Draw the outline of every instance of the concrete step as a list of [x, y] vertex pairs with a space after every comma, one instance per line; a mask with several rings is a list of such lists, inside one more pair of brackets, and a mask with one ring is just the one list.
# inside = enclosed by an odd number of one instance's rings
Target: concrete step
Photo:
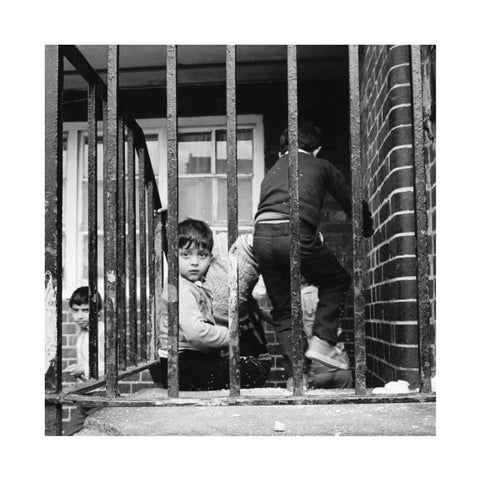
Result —
[[[310, 436], [314, 435], [331, 436], [432, 436], [436, 434], [435, 420], [436, 410], [436, 402], [415, 402], [401, 403], [290, 405], [228, 405], [216, 406], [214, 402], [207, 406], [192, 406], [187, 403], [183, 406], [113, 407], [103, 408], [87, 418], [84, 429], [77, 435], [86, 436], [112, 435], [117, 436], [288, 436]], [[162, 398], [166, 393], [161, 389], [145, 389], [130, 397], [134, 399], [143, 399]], [[267, 390], [285, 391], [278, 394], [290, 395], [285, 389], [262, 389]], [[220, 392], [208, 392], [213, 399]], [[285, 429], [276, 430], [280, 423]], [[195, 393], [189, 393], [190, 399]]]

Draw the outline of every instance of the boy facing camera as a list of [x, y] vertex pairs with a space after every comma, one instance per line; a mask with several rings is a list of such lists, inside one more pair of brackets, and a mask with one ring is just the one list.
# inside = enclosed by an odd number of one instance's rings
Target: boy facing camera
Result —
[[[178, 224], [179, 308], [179, 354], [178, 358], [180, 390], [215, 390], [229, 388], [229, 359], [228, 355], [229, 331], [227, 326], [217, 324], [213, 315], [211, 291], [205, 283], [205, 276], [212, 260], [213, 234], [209, 226], [203, 220], [187, 219]], [[257, 359], [251, 356], [244, 357], [240, 356], [240, 381], [243, 388], [263, 386], [268, 373]], [[161, 299], [160, 312], [160, 365], [162, 387], [167, 388], [168, 306], [168, 289], [165, 288]]]
[[[85, 286], [79, 288], [74, 291], [69, 300], [70, 313], [73, 320], [79, 328], [77, 337], [76, 348], [77, 361], [63, 370], [63, 373], [67, 373], [73, 376], [79, 382], [85, 381], [90, 378], [89, 365], [89, 288]], [[83, 429], [84, 423], [87, 416], [100, 407], [88, 407], [78, 406], [73, 410], [71, 418], [65, 430], [64, 435], [69, 436], [73, 435]], [[100, 294], [97, 293], [98, 319], [98, 375], [103, 377], [105, 364], [104, 355], [104, 323], [101, 319], [102, 301]]]

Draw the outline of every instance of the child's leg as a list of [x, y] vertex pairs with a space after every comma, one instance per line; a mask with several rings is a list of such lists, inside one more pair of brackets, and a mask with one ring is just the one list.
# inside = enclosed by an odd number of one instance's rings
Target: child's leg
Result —
[[241, 388], [255, 388], [262, 387], [266, 381], [270, 370], [271, 364], [270, 359], [261, 360], [260, 358], [249, 356], [242, 356], [239, 361], [240, 375], [240, 380]]
[[334, 377], [334, 372], [325, 372], [313, 375], [309, 375], [308, 382], [309, 388], [314, 389], [325, 389], [332, 388], [332, 385]]
[[352, 374], [350, 370], [339, 370], [334, 373], [334, 376], [331, 389], [332, 388], [352, 388], [353, 386], [353, 379]]
[[271, 357], [267, 350], [266, 343], [263, 342], [259, 334], [252, 328], [247, 330], [241, 330], [239, 341], [240, 357], [241, 386], [244, 388], [259, 387], [263, 386], [267, 379], [271, 368]]
[[272, 312], [272, 316], [274, 327], [277, 333], [291, 328], [290, 283], [290, 260], [289, 262], [290, 236], [288, 233], [289, 223], [282, 224], [261, 224], [255, 227], [254, 248], [256, 258], [259, 263], [259, 268], [263, 278], [268, 295], [273, 307]]
[[179, 382], [180, 390], [190, 391], [207, 390], [214, 390], [225, 389], [229, 387], [229, 361], [228, 357], [222, 357], [218, 354], [209, 354], [201, 352], [189, 350], [185, 350], [179, 353]]
[[254, 246], [255, 256], [259, 264], [259, 269], [264, 281], [268, 296], [272, 304], [272, 322], [285, 362], [285, 368], [288, 376], [292, 376], [292, 346], [290, 282], [290, 246], [289, 223], [281, 224], [260, 224], [255, 227]]
[[312, 330], [313, 335], [335, 345], [337, 341], [337, 332], [339, 319], [344, 307], [345, 297], [351, 282], [351, 277], [338, 261], [330, 250], [322, 244], [316, 235], [301, 235], [301, 265], [302, 273], [308, 282], [315, 284], [318, 288], [318, 303]]
[[[229, 388], [229, 358], [218, 355], [188, 350], [184, 350], [179, 355], [179, 382], [180, 390], [185, 391], [216, 390], [225, 389]], [[240, 366], [240, 380], [242, 388], [258, 387], [263, 386], [268, 376], [270, 364], [266, 365], [260, 360], [251, 356], [240, 357], [239, 368]]]

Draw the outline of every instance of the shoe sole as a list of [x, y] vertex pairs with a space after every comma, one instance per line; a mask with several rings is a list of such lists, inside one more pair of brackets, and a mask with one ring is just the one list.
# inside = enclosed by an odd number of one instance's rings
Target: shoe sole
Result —
[[338, 369], [345, 370], [349, 370], [349, 367], [344, 363], [335, 360], [330, 357], [324, 355], [314, 351], [308, 350], [305, 354], [306, 357], [313, 360], [316, 360], [326, 366], [332, 367]]

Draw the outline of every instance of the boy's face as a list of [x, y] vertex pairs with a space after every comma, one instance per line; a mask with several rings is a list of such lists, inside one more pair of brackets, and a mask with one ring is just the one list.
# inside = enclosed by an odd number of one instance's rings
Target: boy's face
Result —
[[89, 305], [87, 304], [78, 305], [73, 303], [71, 309], [73, 320], [79, 327], [79, 328], [83, 330], [87, 328], [89, 324]]
[[179, 271], [181, 276], [192, 282], [199, 280], [204, 276], [208, 269], [211, 259], [211, 252], [207, 249], [191, 246], [188, 248], [179, 248]]

